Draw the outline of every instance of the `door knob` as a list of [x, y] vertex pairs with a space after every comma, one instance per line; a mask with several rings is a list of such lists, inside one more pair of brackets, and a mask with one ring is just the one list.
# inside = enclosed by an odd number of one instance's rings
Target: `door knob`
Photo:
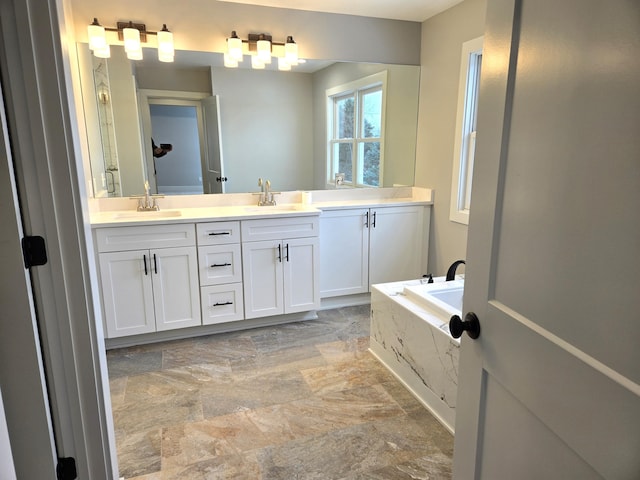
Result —
[[477, 339], [480, 334], [480, 325], [479, 320], [475, 313], [470, 312], [465, 315], [465, 320], [463, 321], [458, 315], [454, 315], [450, 318], [449, 327], [451, 333], [454, 338], [460, 338], [464, 331], [467, 331], [468, 336], [473, 339]]

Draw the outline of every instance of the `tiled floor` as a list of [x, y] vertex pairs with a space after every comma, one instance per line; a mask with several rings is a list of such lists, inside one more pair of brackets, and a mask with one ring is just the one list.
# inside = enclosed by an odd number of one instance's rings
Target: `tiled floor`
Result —
[[336, 479], [450, 479], [453, 437], [368, 353], [369, 311], [367, 306], [321, 311], [318, 320], [109, 351], [108, 360], [120, 475], [138, 480], [247, 479], [253, 480]]

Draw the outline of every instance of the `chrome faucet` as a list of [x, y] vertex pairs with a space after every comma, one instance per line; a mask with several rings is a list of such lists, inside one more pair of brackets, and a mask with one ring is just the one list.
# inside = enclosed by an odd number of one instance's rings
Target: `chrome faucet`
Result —
[[271, 184], [269, 180], [264, 181], [261, 177], [258, 180], [258, 184], [261, 188], [260, 197], [258, 202], [258, 206], [275, 206], [276, 202], [274, 196], [280, 192], [271, 192]]
[[460, 264], [466, 264], [465, 260], [457, 260], [450, 266], [447, 272], [445, 281], [451, 281], [455, 280], [455, 275], [457, 268]]
[[137, 211], [158, 211], [161, 209], [157, 203], [157, 198], [163, 198], [163, 195], [150, 195], [150, 189], [149, 182], [146, 180], [144, 186], [145, 192], [144, 196], [131, 197], [138, 199]]

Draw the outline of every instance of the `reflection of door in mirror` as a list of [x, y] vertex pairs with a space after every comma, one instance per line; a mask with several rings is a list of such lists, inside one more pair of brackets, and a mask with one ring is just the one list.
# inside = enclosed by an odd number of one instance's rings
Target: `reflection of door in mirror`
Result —
[[[221, 154], [219, 140], [217, 98], [195, 93], [140, 90], [144, 138], [147, 145], [146, 165], [147, 175], [152, 192], [171, 195], [184, 194], [223, 193], [224, 189]], [[152, 152], [152, 138], [156, 145], [171, 144], [172, 150], [160, 157], [154, 156]]]

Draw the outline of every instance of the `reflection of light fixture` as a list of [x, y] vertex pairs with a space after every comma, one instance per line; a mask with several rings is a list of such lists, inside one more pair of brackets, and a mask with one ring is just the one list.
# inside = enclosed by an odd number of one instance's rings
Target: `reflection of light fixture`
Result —
[[291, 65], [287, 60], [285, 57], [279, 57], [278, 60], [278, 70], [283, 71], [290, 71], [291, 69]]
[[165, 24], [160, 32], [147, 31], [145, 24], [129, 22], [117, 22], [117, 28], [104, 27], [99, 24], [97, 18], [94, 18], [93, 23], [88, 26], [88, 31], [89, 47], [93, 52], [96, 57], [105, 58], [110, 58], [110, 47], [106, 37], [106, 32], [117, 32], [119, 40], [123, 42], [127, 57], [132, 60], [139, 60], [143, 59], [142, 44], [147, 42], [147, 35], [157, 35], [158, 57], [161, 62], [173, 62], [174, 54], [173, 34], [167, 28]]
[[251, 58], [251, 64], [253, 69], [264, 69], [265, 65], [260, 58], [256, 55], [252, 55]]
[[[292, 36], [288, 36], [285, 43], [273, 42], [271, 35], [265, 34], [249, 34], [246, 40], [238, 38], [236, 31], [232, 31], [231, 36], [227, 38], [227, 51], [225, 55], [225, 66], [232, 68], [238, 67], [237, 62], [242, 61], [243, 54], [247, 53], [251, 56], [252, 68], [259, 69], [264, 69], [266, 64], [270, 64], [272, 57], [278, 58], [278, 69], [284, 71], [291, 70], [291, 66], [294, 66], [301, 62], [298, 56], [298, 47]], [[243, 43], [247, 45], [246, 52], [243, 46]]]

